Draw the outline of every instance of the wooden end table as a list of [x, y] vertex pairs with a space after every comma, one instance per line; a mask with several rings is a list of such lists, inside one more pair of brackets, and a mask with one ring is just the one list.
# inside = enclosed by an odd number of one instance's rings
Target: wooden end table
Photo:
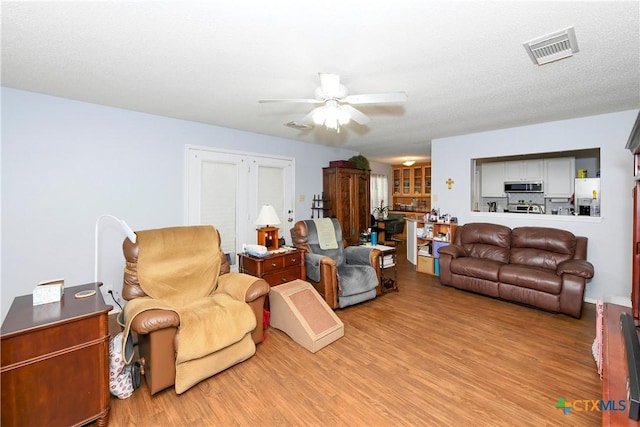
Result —
[[238, 254], [239, 260], [239, 272], [249, 274], [264, 279], [270, 286], [274, 286], [298, 279], [306, 280], [306, 270], [304, 256], [304, 251], [298, 249], [295, 249], [284, 252], [274, 253], [264, 257], [255, 257], [245, 253]]
[[381, 245], [370, 245], [366, 246], [369, 247], [380, 250], [380, 264], [381, 278], [380, 283], [381, 291], [384, 293], [392, 291], [399, 291], [397, 280], [397, 252], [396, 247]]
[[[109, 387], [109, 336], [108, 313], [113, 307], [105, 304], [99, 287], [102, 283], [92, 283], [79, 286], [66, 288], [61, 301], [37, 306], [33, 306], [32, 294], [15, 298], [2, 326], [1, 333], [1, 426], [56, 426], [83, 425], [96, 420], [98, 426], [107, 426], [110, 400]], [[84, 290], [96, 290], [95, 295], [84, 298], [75, 298], [76, 293]]]

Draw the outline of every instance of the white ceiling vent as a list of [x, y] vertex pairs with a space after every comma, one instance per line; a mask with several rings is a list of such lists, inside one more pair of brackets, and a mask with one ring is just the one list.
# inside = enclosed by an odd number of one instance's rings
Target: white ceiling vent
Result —
[[575, 35], [575, 31], [573, 27], [572, 27], [532, 40], [523, 44], [527, 52], [535, 64], [540, 65], [570, 57], [579, 50]]
[[313, 126], [311, 125], [299, 123], [295, 121], [291, 121], [287, 123], [285, 123], [285, 126], [300, 130], [308, 130], [313, 129]]

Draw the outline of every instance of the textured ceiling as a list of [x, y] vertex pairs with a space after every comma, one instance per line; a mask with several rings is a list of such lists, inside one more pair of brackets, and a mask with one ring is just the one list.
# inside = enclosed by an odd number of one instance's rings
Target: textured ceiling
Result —
[[[640, 108], [640, 9], [638, 1], [510, 1], [424, 1], [398, 0], [391, 2], [328, 0], [174, 2], [2, 2], [2, 86], [298, 140], [358, 150], [371, 159], [394, 164], [407, 158], [428, 159], [431, 139], [482, 131]], [[373, 119], [366, 127], [351, 123], [338, 134], [320, 127], [304, 132], [283, 125], [287, 122], [301, 118], [314, 107], [308, 104], [258, 104], [258, 98], [310, 98], [318, 84], [317, 72], [337, 73], [352, 94], [405, 90], [409, 100], [402, 106], [372, 106], [359, 108]], [[534, 65], [521, 44], [569, 26], [574, 26], [580, 51], [571, 58], [542, 66]]]

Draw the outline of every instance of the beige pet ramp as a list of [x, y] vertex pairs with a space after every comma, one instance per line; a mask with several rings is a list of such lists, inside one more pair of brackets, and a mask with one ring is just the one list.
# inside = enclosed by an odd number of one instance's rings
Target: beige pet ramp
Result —
[[270, 325], [286, 333], [296, 342], [311, 352], [314, 353], [336, 340], [344, 336], [344, 325], [311, 284], [301, 280], [295, 280], [288, 283], [276, 286], [270, 289], [269, 297], [271, 313], [270, 318]]

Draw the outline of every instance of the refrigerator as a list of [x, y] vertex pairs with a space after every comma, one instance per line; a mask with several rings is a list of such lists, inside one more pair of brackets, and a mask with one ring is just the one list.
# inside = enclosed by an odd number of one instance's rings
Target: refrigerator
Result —
[[575, 211], [578, 215], [595, 216], [600, 216], [600, 202], [601, 198], [600, 189], [600, 178], [580, 178], [575, 179], [574, 192], [574, 207]]

